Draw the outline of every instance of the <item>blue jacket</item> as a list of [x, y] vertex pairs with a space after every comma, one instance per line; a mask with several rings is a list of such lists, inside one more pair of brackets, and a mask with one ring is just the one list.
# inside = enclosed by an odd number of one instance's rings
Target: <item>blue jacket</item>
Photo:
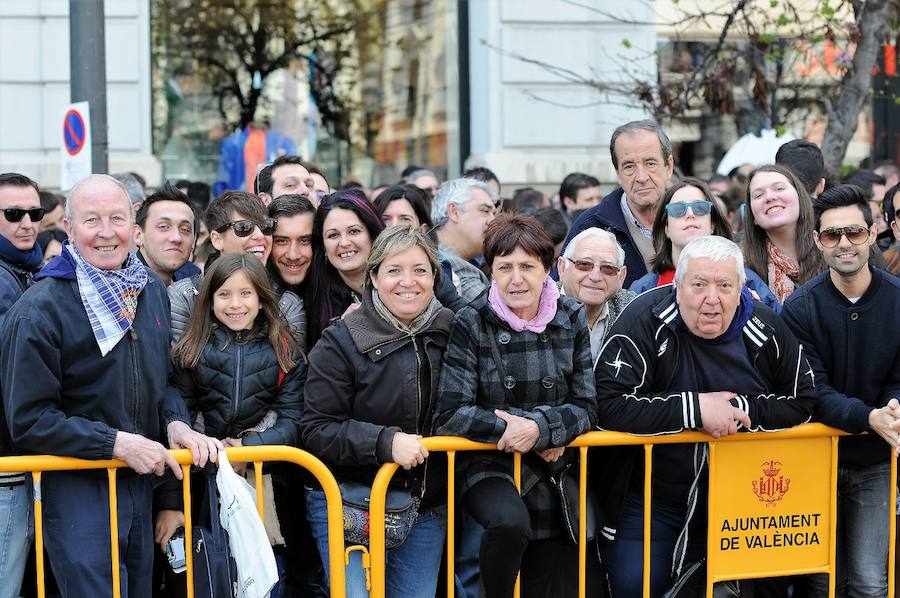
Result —
[[[751, 269], [745, 267], [746, 281], [745, 286], [752, 291], [756, 292], [759, 297], [761, 302], [771, 309], [777, 314], [781, 314], [782, 308], [774, 295], [763, 280]], [[633, 283], [630, 287], [631, 290], [639, 294], [657, 287], [659, 278], [659, 274], [654, 272], [650, 272]]]
[[188, 421], [184, 404], [173, 392], [166, 396], [166, 374], [169, 368], [169, 312], [165, 290], [160, 280], [151, 271], [148, 283], [139, 296], [136, 316], [129, 333], [105, 357], [101, 356], [78, 291], [73, 260], [65, 251], [38, 274], [37, 281], [10, 310], [0, 334], [0, 386], [13, 444], [27, 453], [62, 455], [90, 459], [110, 459], [118, 430], [139, 434], [155, 440], [163, 438], [163, 425], [175, 420]]
[[869, 428], [868, 417], [871, 410], [884, 406], [890, 398], [900, 399], [900, 279], [875, 268], [870, 268], [873, 277], [870, 286], [859, 300], [854, 304], [844, 297], [832, 282], [829, 271], [821, 273], [796, 290], [785, 303], [782, 317], [803, 345], [815, 374], [815, 383], [818, 399], [813, 419], [855, 434], [870, 432], [867, 436], [844, 438], [840, 440], [840, 462], [846, 466], [864, 466], [887, 461], [889, 456], [888, 445]]
[[[0, 258], [0, 326], [2, 326], [10, 309], [32, 283], [32, 273]], [[5, 423], [5, 412], [0, 404], [0, 445], [0, 456], [16, 454], [11, 449], [8, 429]]]
[[626, 277], [623, 284], [623, 288], [630, 288], [631, 284], [646, 274], [647, 270], [642, 256], [637, 246], [632, 239], [623, 213], [621, 209], [621, 200], [624, 190], [618, 186], [597, 205], [586, 210], [582, 213], [572, 226], [563, 246], [563, 252], [570, 241], [579, 233], [589, 228], [595, 227], [604, 229], [614, 234], [625, 253], [625, 265], [627, 269]]
[[[213, 189], [214, 198], [226, 190], [244, 190], [246, 180], [244, 155], [243, 151], [248, 135], [247, 128], [243, 128], [221, 141], [220, 150], [221, 159]], [[291, 138], [269, 129], [265, 134], [265, 143], [266, 161], [271, 162], [281, 155], [296, 155], [297, 150], [295, 142]]]

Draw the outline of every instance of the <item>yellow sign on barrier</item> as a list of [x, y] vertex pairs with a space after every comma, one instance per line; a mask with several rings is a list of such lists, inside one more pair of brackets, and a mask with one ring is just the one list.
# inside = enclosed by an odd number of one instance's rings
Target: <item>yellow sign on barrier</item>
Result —
[[830, 437], [779, 440], [711, 443], [710, 497], [709, 526], [709, 558], [716, 580], [755, 578], [776, 571], [827, 571], [831, 562], [831, 533], [833, 501], [832, 479], [835, 454]]

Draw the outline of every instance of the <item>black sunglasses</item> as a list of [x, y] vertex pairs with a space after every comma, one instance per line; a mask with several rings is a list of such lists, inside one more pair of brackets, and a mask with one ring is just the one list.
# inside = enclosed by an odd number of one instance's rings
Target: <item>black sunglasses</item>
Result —
[[32, 222], [36, 222], [41, 221], [45, 213], [45, 208], [39, 208], [25, 209], [19, 208], [6, 208], [2, 210], [7, 221], [15, 223], [20, 222], [26, 213]]
[[591, 272], [597, 267], [599, 267], [601, 273], [607, 276], [616, 276], [621, 270], [621, 268], [608, 264], [596, 263], [591, 260], [585, 259], [577, 259], [565, 258], [572, 263], [577, 270], [584, 272]]
[[262, 234], [266, 236], [271, 236], [275, 229], [277, 221], [273, 218], [268, 218], [262, 223], [250, 220], [240, 220], [227, 223], [215, 229], [216, 232], [223, 233], [230, 227], [237, 237], [246, 237], [252, 234], [255, 228], [259, 227]]
[[837, 246], [840, 242], [842, 236], [846, 236], [849, 242], [854, 245], [862, 245], [869, 239], [869, 229], [864, 227], [856, 226], [839, 228], [831, 228], [816, 233], [817, 237], [822, 245], [827, 248], [832, 248]]

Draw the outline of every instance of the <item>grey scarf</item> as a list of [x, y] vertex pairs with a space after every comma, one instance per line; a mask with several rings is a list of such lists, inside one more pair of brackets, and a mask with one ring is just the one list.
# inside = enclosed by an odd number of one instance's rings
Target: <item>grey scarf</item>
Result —
[[428, 325], [435, 315], [443, 307], [437, 299], [433, 297], [429, 306], [420, 314], [414, 318], [408, 326], [399, 321], [382, 302], [379, 297], [377, 291], [373, 289], [371, 294], [374, 307], [379, 316], [399, 331], [412, 336], [417, 334]]

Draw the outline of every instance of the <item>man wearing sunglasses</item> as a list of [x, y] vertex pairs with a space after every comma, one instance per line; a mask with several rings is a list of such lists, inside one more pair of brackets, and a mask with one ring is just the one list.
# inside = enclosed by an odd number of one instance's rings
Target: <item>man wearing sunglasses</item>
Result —
[[608, 332], [624, 308], [637, 294], [621, 287], [626, 275], [624, 251], [610, 232], [597, 228], [589, 228], [576, 235], [559, 258], [558, 265], [561, 286], [565, 295], [581, 301], [586, 307], [590, 337], [592, 357], [595, 363]]
[[884, 253], [887, 271], [896, 276], [900, 276], [900, 183], [889, 189], [885, 196], [884, 202], [885, 214], [889, 222], [895, 241], [893, 245], [887, 250]]
[[[804, 284], [785, 302], [782, 316], [804, 347], [814, 371], [818, 399], [814, 419], [851, 433], [868, 435], [842, 438], [839, 445], [838, 490], [837, 580], [836, 596], [887, 596], [888, 523], [895, 510], [889, 502], [891, 455], [900, 449], [900, 404], [900, 280], [867, 263], [876, 238], [876, 228], [868, 199], [858, 186], [841, 185], [825, 191], [814, 201], [815, 241], [829, 269]], [[811, 581], [813, 597], [827, 596], [827, 576], [815, 576]]]
[[[28, 177], [15, 173], [0, 174], [0, 244], [0, 325], [4, 323], [7, 313], [32, 283], [32, 276], [40, 267], [42, 260], [41, 248], [35, 243], [40, 222], [44, 214], [40, 201], [38, 185]], [[31, 486], [27, 474], [20, 472], [0, 473], [0, 566], [0, 596], [18, 596], [33, 532], [31, 528]], [[0, 456], [14, 455], [5, 418], [0, 423]]]
[[[208, 206], [205, 217], [210, 236], [210, 241], [216, 252], [212, 254], [207, 262], [207, 267], [223, 253], [251, 253], [264, 265], [268, 263], [272, 247], [272, 236], [276, 228], [276, 220], [269, 217], [266, 208], [257, 196], [243, 191], [226, 191]], [[196, 297], [202, 284], [202, 275], [195, 275], [172, 284], [168, 290], [171, 307], [171, 319], [173, 342], [177, 342], [186, 329]], [[302, 300], [293, 293], [284, 291], [276, 286], [275, 290], [279, 292], [281, 309], [301, 347], [305, 347], [305, 318]]]

